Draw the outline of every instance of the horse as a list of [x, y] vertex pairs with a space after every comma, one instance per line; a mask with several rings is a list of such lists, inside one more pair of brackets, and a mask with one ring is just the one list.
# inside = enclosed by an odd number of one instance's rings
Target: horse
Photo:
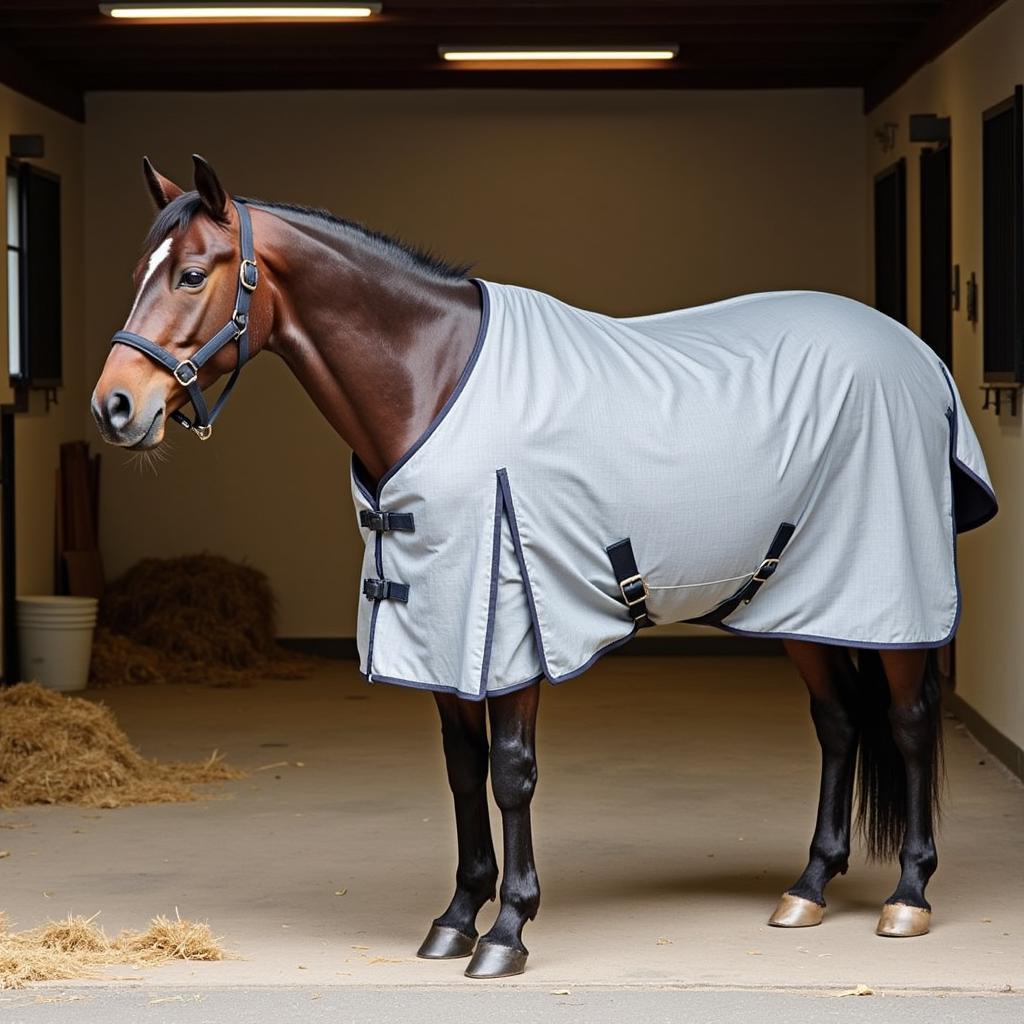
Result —
[[[662, 316], [618, 321], [573, 309], [537, 292], [485, 283], [425, 252], [318, 209], [230, 196], [207, 161], [195, 155], [193, 189], [185, 191], [143, 160], [144, 179], [157, 211], [135, 273], [136, 298], [93, 391], [91, 409], [103, 440], [132, 451], [159, 446], [172, 419], [206, 441], [245, 361], [264, 350], [279, 354], [352, 453], [353, 495], [366, 550], [359, 630], [361, 669], [372, 682], [398, 682], [431, 690], [438, 710], [458, 840], [454, 895], [417, 952], [426, 959], [468, 958], [468, 978], [505, 978], [525, 970], [524, 926], [539, 912], [540, 888], [533, 854], [530, 807], [537, 780], [535, 736], [541, 678], [567, 679], [653, 622], [687, 619], [743, 633], [778, 636], [807, 688], [821, 756], [820, 796], [807, 864], [768, 920], [780, 929], [820, 925], [828, 881], [847, 870], [855, 818], [871, 858], [899, 860], [900, 876], [877, 921], [878, 936], [911, 938], [928, 932], [931, 910], [924, 891], [938, 864], [934, 835], [942, 779], [940, 689], [930, 652], [950, 640], [959, 617], [954, 540], [996, 513], [996, 502], [972, 428], [937, 357], [902, 326], [850, 299], [809, 293], [771, 293]], [[496, 895], [499, 873], [488, 817], [487, 776], [502, 821], [503, 863], [498, 914], [486, 935], [476, 931], [477, 912]], [[735, 427], [728, 460], [701, 455], [725, 418]], [[690, 565], [699, 582], [683, 582], [666, 561], [684, 520], [687, 551], [670, 555]], [[882, 476], [880, 489], [851, 511], [865, 474]], [[593, 537], [587, 502], [616, 523]], [[224, 375], [231, 376], [211, 410], [202, 393]], [[699, 388], [664, 384], [666, 376], [699, 374]], [[604, 360], [612, 369], [601, 379], [588, 368]], [[659, 433], [672, 434], [668, 456], [657, 446]], [[763, 322], [782, 323], [765, 342]], [[438, 578], [417, 569], [426, 557]], [[484, 439], [505, 447], [492, 456]]]

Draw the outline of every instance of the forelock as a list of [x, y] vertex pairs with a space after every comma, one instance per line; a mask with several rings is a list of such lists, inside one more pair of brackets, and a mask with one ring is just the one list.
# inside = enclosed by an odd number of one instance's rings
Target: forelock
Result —
[[197, 191], [190, 191], [177, 196], [158, 212], [144, 240], [142, 259], [147, 259], [173, 231], [186, 231], [196, 214], [202, 209], [202, 203]]

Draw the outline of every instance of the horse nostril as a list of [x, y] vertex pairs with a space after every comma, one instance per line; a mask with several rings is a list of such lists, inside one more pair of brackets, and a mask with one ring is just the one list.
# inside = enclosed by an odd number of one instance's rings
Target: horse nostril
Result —
[[129, 423], [132, 417], [133, 410], [131, 398], [127, 392], [115, 390], [111, 392], [105, 403], [105, 411], [107, 420], [110, 426], [116, 430], [120, 430]]

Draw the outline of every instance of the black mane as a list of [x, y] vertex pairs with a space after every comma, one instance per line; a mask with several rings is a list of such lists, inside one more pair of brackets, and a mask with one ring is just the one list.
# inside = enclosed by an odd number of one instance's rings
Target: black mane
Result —
[[[353, 232], [371, 243], [377, 250], [399, 262], [441, 280], [465, 280], [470, 269], [469, 265], [452, 265], [428, 250], [424, 250], [388, 235], [368, 228], [356, 222], [343, 219], [324, 209], [258, 199], [237, 197], [254, 208], [297, 214], [331, 226], [339, 236]], [[149, 255], [174, 230], [185, 231], [195, 216], [202, 211], [202, 204], [197, 192], [191, 190], [175, 198], [159, 211], [144, 241], [144, 252]]]

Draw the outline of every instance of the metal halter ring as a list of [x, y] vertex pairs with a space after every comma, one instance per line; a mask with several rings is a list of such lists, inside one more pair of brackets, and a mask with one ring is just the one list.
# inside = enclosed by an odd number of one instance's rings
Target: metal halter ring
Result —
[[[191, 359], [182, 360], [172, 371], [174, 377], [182, 386], [187, 387], [192, 384], [197, 380], [199, 373], [198, 369]], [[183, 374], [182, 370], [189, 374], [186, 378]]]
[[197, 425], [193, 425], [191, 429], [201, 441], [206, 441], [212, 436], [212, 425], [207, 425], [203, 426]]

